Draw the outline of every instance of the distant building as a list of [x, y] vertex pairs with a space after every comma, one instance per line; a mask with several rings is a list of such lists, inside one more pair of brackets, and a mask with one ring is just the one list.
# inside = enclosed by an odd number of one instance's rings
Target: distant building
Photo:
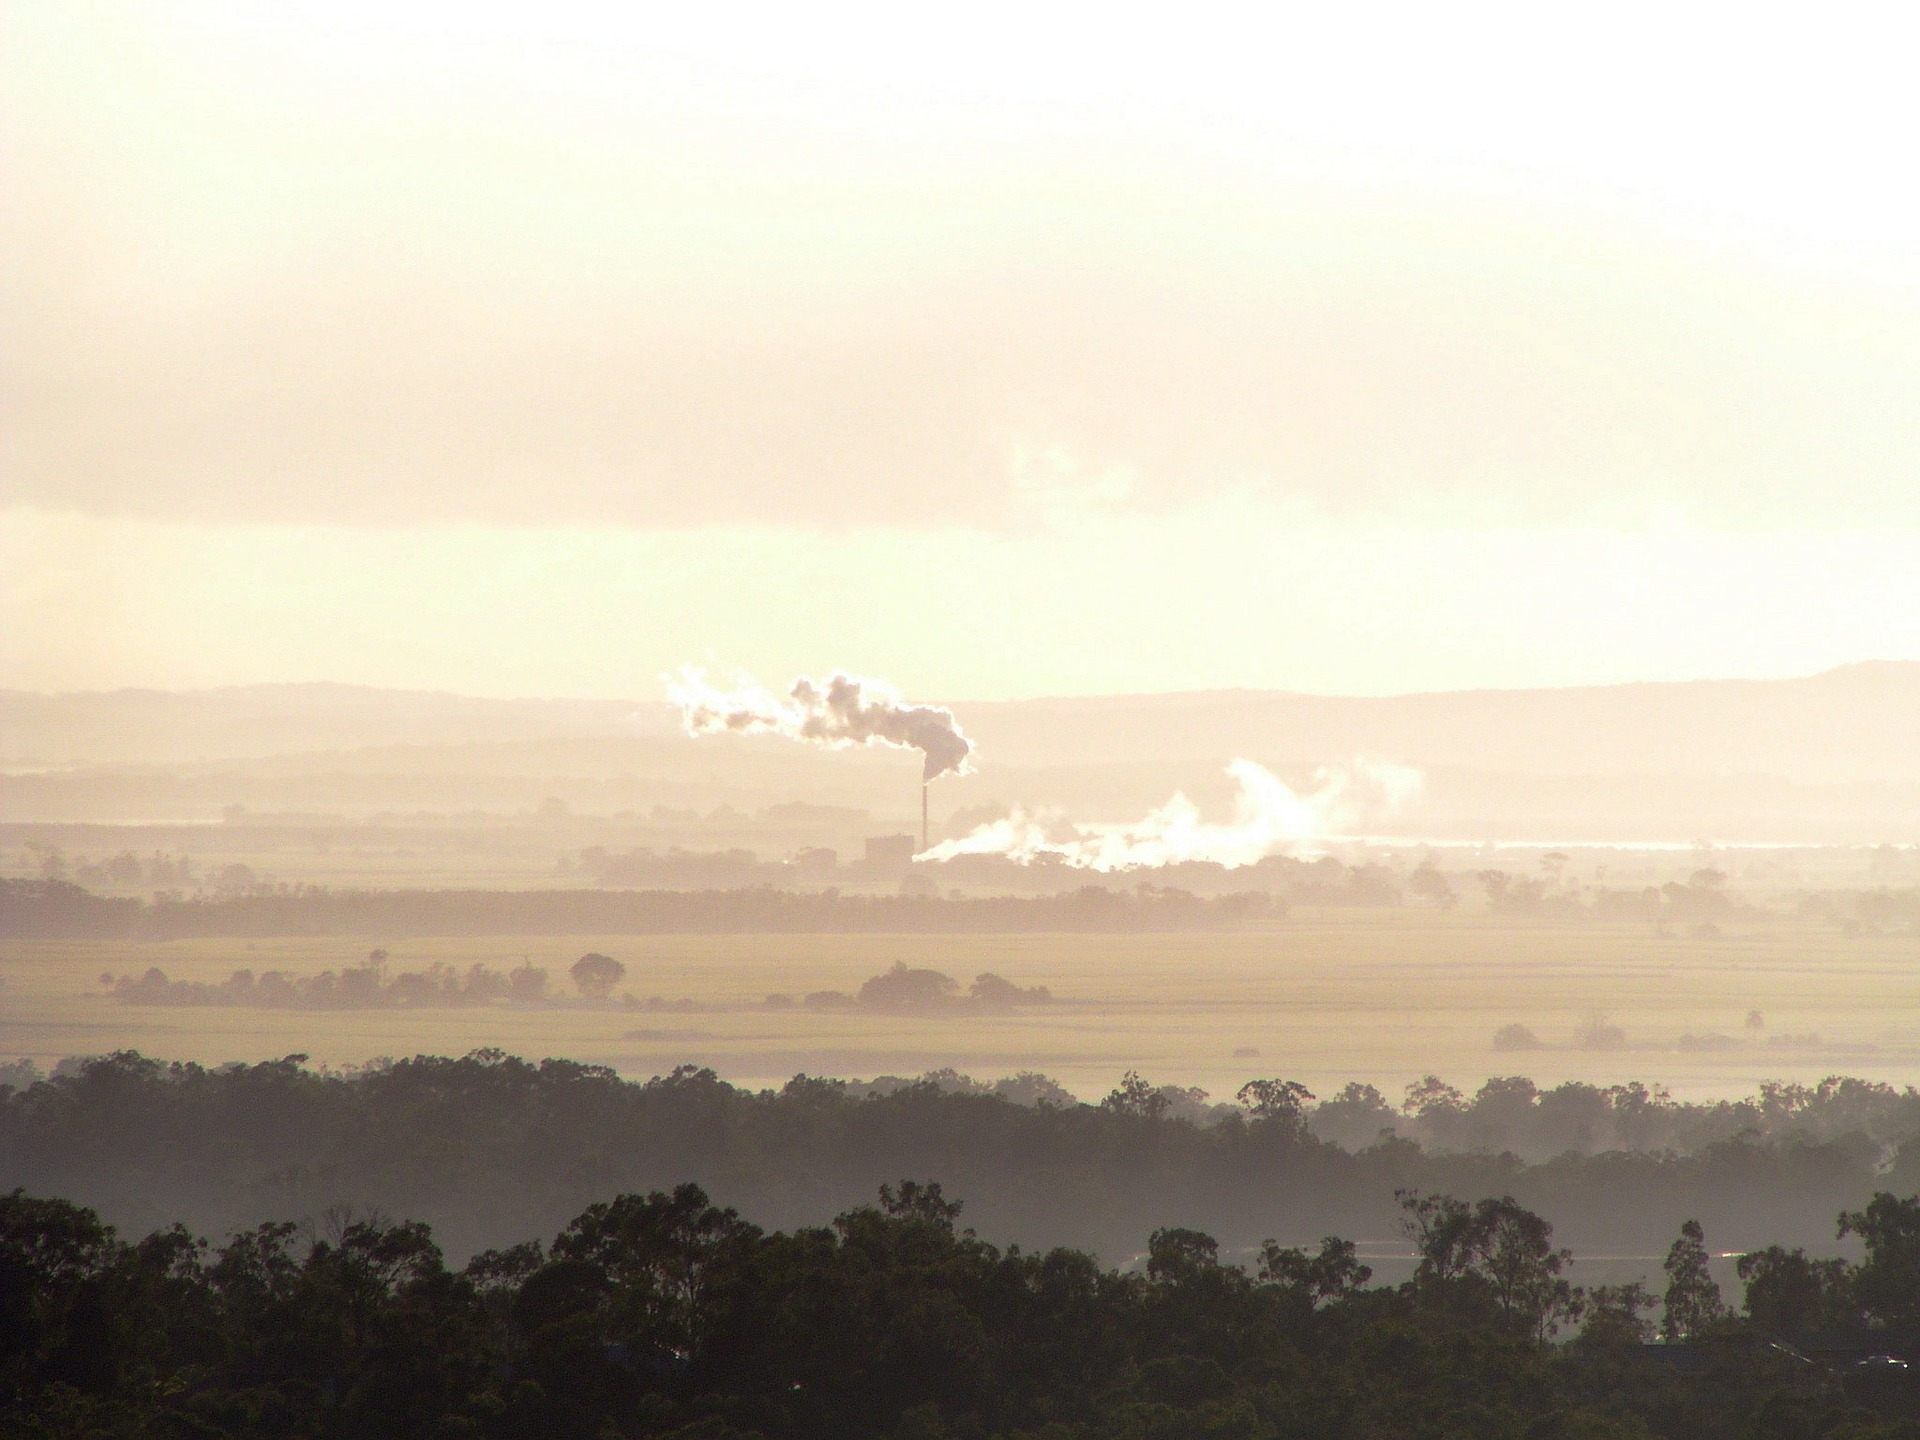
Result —
[[814, 847], [801, 850], [794, 858], [793, 864], [797, 870], [805, 874], [816, 875], [831, 874], [837, 867], [837, 854], [832, 848]]
[[891, 871], [905, 871], [911, 866], [918, 847], [915, 837], [908, 833], [882, 836], [868, 837], [865, 842], [865, 862], [869, 868]]

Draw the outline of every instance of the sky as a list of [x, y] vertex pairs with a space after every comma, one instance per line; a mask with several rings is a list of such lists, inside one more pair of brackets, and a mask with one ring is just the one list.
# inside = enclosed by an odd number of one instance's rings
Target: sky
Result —
[[467, 3], [17, 3], [0, 23], [0, 686], [48, 689], [330, 680], [499, 694], [658, 695], [658, 675], [687, 661], [781, 677], [846, 666], [927, 696], [975, 698], [1237, 687], [1357, 693], [1805, 672], [1865, 658], [1920, 658], [1920, 194], [1907, 180], [1920, 108], [1907, 74], [1916, 24], [1872, 7], [1768, 19], [1748, 7], [1277, 7], [1255, 20], [1228, 9], [794, 7]]

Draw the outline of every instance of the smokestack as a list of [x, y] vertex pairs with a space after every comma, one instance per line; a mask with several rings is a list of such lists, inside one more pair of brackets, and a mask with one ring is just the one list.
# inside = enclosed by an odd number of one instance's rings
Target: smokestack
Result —
[[929, 791], [928, 782], [923, 779], [922, 790], [922, 828], [920, 849], [923, 853], [930, 848], [928, 810], [928, 795]]

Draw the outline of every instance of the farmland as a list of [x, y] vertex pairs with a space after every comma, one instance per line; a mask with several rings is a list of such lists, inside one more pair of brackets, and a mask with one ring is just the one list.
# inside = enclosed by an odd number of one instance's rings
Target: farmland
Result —
[[[62, 1057], [122, 1048], [205, 1064], [307, 1053], [315, 1062], [346, 1067], [379, 1057], [492, 1048], [601, 1063], [638, 1077], [694, 1062], [740, 1085], [777, 1085], [798, 1072], [866, 1077], [950, 1067], [983, 1078], [1039, 1069], [1088, 1099], [1105, 1093], [1126, 1069], [1227, 1097], [1251, 1075], [1286, 1075], [1325, 1095], [1352, 1079], [1374, 1083], [1391, 1096], [1429, 1072], [1470, 1090], [1490, 1075], [1524, 1073], [1540, 1082], [1658, 1080], [1683, 1099], [1750, 1093], [1763, 1078], [1813, 1081], [1836, 1071], [1905, 1085], [1920, 1073], [1920, 941], [1911, 935], [1850, 936], [1781, 919], [1703, 939], [1654, 933], [1648, 926], [1525, 922], [1482, 915], [1301, 911], [1271, 933], [942, 935], [701, 935], [350, 939], [341, 937], [155, 942], [0, 942], [0, 1059], [29, 1056], [45, 1068]], [[108, 994], [100, 979], [160, 969], [170, 980], [217, 984], [239, 969], [307, 977], [360, 964], [373, 944], [387, 949], [389, 969], [542, 966], [551, 976], [552, 1004], [321, 1010], [131, 1003]], [[882, 1013], [766, 1003], [768, 996], [855, 989], [896, 962], [940, 970], [965, 985], [983, 971], [1052, 991], [1054, 1003], [999, 1012]], [[585, 951], [609, 953], [627, 966], [614, 1000], [601, 1006], [571, 1001], [566, 967]], [[1494, 1045], [1506, 1026], [1525, 1026], [1539, 1046]]]

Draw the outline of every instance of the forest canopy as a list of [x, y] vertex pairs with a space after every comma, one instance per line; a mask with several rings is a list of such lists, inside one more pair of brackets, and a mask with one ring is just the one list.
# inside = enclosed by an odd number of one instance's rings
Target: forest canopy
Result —
[[1687, 1106], [1643, 1085], [1539, 1089], [1520, 1077], [1499, 1078], [1468, 1096], [1429, 1076], [1393, 1102], [1364, 1084], [1322, 1098], [1283, 1077], [1253, 1078], [1226, 1103], [1128, 1074], [1098, 1103], [1083, 1103], [1037, 1073], [984, 1082], [947, 1072], [853, 1082], [800, 1074], [778, 1090], [739, 1089], [692, 1065], [641, 1082], [600, 1066], [479, 1051], [458, 1059], [424, 1056], [342, 1072], [313, 1068], [302, 1057], [210, 1068], [124, 1053], [65, 1064], [50, 1078], [18, 1065], [1, 1077], [0, 1184], [86, 1203], [129, 1230], [182, 1221], [208, 1234], [348, 1203], [422, 1219], [460, 1257], [555, 1228], [596, 1195], [700, 1181], [718, 1199], [775, 1226], [820, 1225], [897, 1175], [935, 1173], [972, 1200], [971, 1220], [994, 1243], [1065, 1244], [1120, 1258], [1156, 1225], [1187, 1225], [1241, 1248], [1273, 1235], [1300, 1244], [1326, 1233], [1392, 1234], [1396, 1190], [1508, 1195], [1557, 1219], [1566, 1242], [1589, 1251], [1653, 1257], [1684, 1219], [1701, 1219], [1730, 1251], [1780, 1242], [1834, 1254], [1831, 1215], [1863, 1206], [1877, 1189], [1920, 1190], [1920, 1095], [1842, 1078], [1817, 1087], [1771, 1085], [1744, 1101]]
[[1551, 1220], [1511, 1198], [1400, 1192], [1398, 1226], [1416, 1262], [1404, 1282], [1379, 1285], [1350, 1240], [1331, 1235], [1308, 1247], [1264, 1241], [1245, 1265], [1192, 1227], [1155, 1227], [1137, 1264], [1109, 1269], [1074, 1249], [999, 1248], [961, 1225], [966, 1206], [937, 1182], [908, 1179], [817, 1227], [769, 1232], [692, 1184], [595, 1200], [556, 1229], [449, 1263], [429, 1226], [368, 1211], [333, 1209], [312, 1224], [268, 1220], [212, 1243], [177, 1223], [128, 1244], [88, 1208], [15, 1190], [0, 1201], [0, 1423], [4, 1435], [660, 1437], [700, 1440], [836, 1436], [882, 1440], [1135, 1440], [1139, 1437], [1569, 1436], [1592, 1440], [1769, 1436], [1899, 1440], [1920, 1393], [1908, 1356], [1920, 1356], [1920, 1201], [1881, 1193], [1837, 1224], [1863, 1240], [1861, 1262], [1819, 1262], [1774, 1245], [1743, 1262], [1744, 1301], [1725, 1296], [1706, 1271], [1703, 1227], [1689, 1219], [1667, 1249], [1664, 1286], [1574, 1284]]

